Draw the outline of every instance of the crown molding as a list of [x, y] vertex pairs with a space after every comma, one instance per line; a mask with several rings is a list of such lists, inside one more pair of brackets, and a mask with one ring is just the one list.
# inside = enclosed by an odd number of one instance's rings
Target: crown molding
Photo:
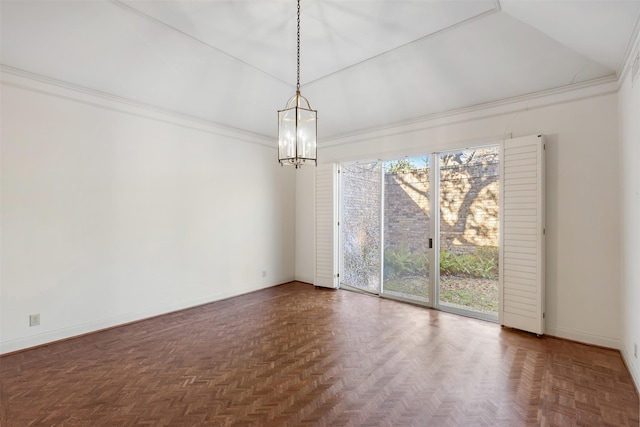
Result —
[[631, 71], [632, 64], [636, 57], [634, 54], [640, 50], [640, 16], [639, 16], [633, 31], [632, 36], [627, 46], [623, 60], [617, 74], [619, 76], [618, 81], [618, 86], [621, 87], [624, 82], [627, 75]]
[[142, 102], [77, 85], [5, 65], [0, 64], [0, 80], [2, 84], [45, 94], [51, 96], [140, 117], [205, 132], [214, 135], [226, 137], [275, 149], [274, 139], [267, 136], [235, 128], [194, 116], [158, 107]]
[[[565, 102], [617, 92], [621, 83], [615, 74], [589, 81], [515, 97], [423, 116], [372, 128], [368, 128], [353, 132], [326, 137], [319, 148], [354, 143], [373, 138], [405, 134], [444, 125], [530, 109]], [[0, 81], [4, 84], [102, 108], [159, 121], [272, 148], [277, 148], [272, 137], [227, 126], [204, 119], [88, 88], [12, 67], [0, 64]], [[626, 69], [630, 69], [630, 57]]]
[[423, 116], [413, 119], [389, 124], [325, 138], [322, 144], [323, 147], [329, 147], [360, 142], [374, 138], [404, 134], [456, 123], [526, 110], [545, 106], [614, 93], [618, 92], [618, 77], [612, 75], [584, 82], [505, 99]]

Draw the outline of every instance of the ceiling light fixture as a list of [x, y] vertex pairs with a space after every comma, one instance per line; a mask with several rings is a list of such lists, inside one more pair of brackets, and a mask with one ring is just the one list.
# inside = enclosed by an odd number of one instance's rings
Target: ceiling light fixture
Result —
[[297, 168], [301, 166], [312, 162], [317, 165], [317, 110], [312, 110], [308, 101], [300, 92], [300, 0], [297, 0], [297, 77], [296, 94], [288, 100], [285, 109], [278, 111], [278, 159], [281, 165], [293, 165]]

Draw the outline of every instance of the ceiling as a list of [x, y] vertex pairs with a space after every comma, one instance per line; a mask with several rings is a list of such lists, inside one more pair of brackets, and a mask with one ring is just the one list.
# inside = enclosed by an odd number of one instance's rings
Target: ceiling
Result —
[[[303, 0], [301, 7], [301, 89], [319, 115], [319, 141], [344, 134], [523, 95], [618, 76], [639, 26], [640, 0]], [[19, 70], [251, 132], [275, 139], [277, 132], [277, 112], [294, 93], [296, 81], [296, 3], [292, 0], [71, 0], [4, 0], [0, 3], [1, 35], [0, 62], [5, 68]]]

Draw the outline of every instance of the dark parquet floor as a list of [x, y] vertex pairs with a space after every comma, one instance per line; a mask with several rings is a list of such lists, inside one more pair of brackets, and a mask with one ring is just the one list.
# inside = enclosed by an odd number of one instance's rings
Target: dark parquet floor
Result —
[[458, 426], [598, 426], [639, 426], [639, 405], [636, 390], [618, 352], [548, 337], [539, 338], [492, 324], [419, 307], [343, 291], [320, 290], [305, 284], [291, 283], [0, 358], [2, 426]]

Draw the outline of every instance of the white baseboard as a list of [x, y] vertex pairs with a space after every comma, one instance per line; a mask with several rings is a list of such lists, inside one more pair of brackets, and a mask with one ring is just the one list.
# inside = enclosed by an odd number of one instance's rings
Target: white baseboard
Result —
[[621, 351], [622, 356], [627, 368], [631, 374], [631, 375], [636, 387], [636, 389], [640, 394], [640, 372], [638, 371], [637, 364], [633, 360], [633, 356], [627, 352], [626, 347], [625, 349], [624, 345]]
[[0, 342], [0, 355], [48, 344], [59, 341], [141, 320], [182, 310], [217, 301], [226, 299], [271, 287], [283, 282], [235, 289], [193, 300], [185, 301], [169, 305], [160, 306], [142, 311], [129, 313], [98, 320], [87, 323], [76, 325], [45, 332], [40, 334]]
[[619, 339], [588, 333], [583, 331], [579, 331], [562, 328], [545, 326], [545, 334], [574, 341], [610, 348], [618, 350], [622, 347]]
[[301, 282], [305, 283], [312, 284], [314, 283], [314, 279], [312, 277], [300, 276], [296, 276], [295, 280]]

